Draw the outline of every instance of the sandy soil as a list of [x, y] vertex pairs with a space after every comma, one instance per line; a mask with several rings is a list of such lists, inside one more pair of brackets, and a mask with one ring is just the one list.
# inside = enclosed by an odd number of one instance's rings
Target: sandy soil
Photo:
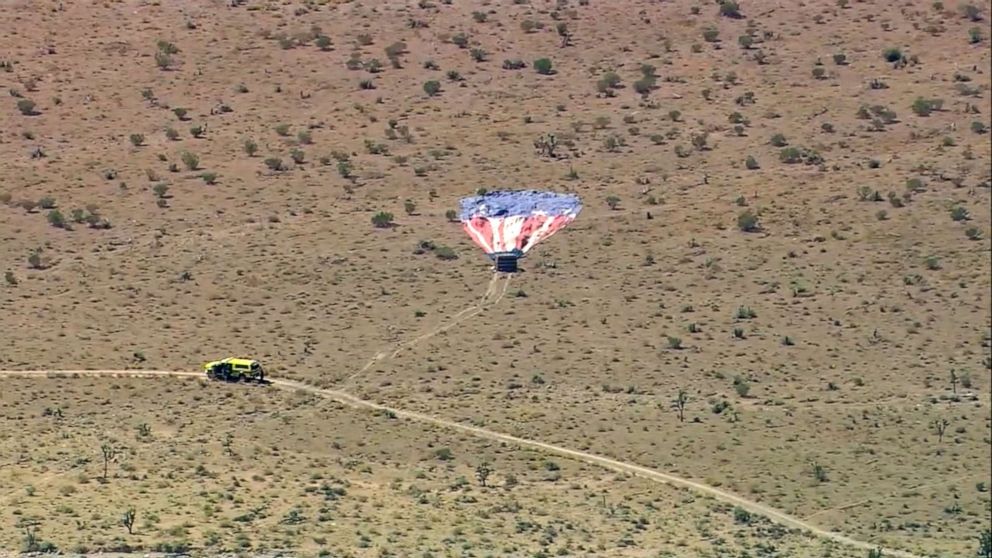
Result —
[[[221, 2], [9, 2], [2, 36], [0, 79], [10, 91], [0, 144], [0, 270], [10, 274], [0, 287], [0, 369], [143, 368], [196, 371], [203, 361], [234, 354], [260, 358], [277, 376], [352, 391], [372, 400], [668, 471], [746, 496], [829, 529], [918, 553], [970, 554], [990, 520], [990, 254], [989, 3], [976, 3], [981, 21], [972, 21], [959, 3], [931, 4], [742, 2], [743, 19], [723, 18], [711, 2], [533, 2], [248, 2], [234, 9]], [[490, 279], [487, 260], [444, 213], [482, 188], [535, 187], [577, 192], [587, 205], [574, 225], [534, 249], [497, 303], [393, 355], [399, 343], [429, 334], [481, 300]], [[453, 247], [460, 257], [448, 262], [414, 251], [422, 239]], [[656, 66], [657, 86], [644, 99], [634, 89], [644, 63]], [[823, 163], [785, 163], [780, 155], [788, 147], [814, 149]], [[48, 197], [71, 224], [71, 231], [50, 225], [49, 209], [24, 207]], [[559, 157], [540, 156], [532, 142], [546, 132], [559, 137]], [[73, 209], [95, 210], [111, 229], [72, 223]], [[631, 555], [615, 528], [596, 526], [612, 537], [603, 552]], [[347, 69], [352, 54], [382, 62], [380, 72]], [[375, 230], [369, 218], [382, 209], [394, 213], [397, 227]], [[687, 519], [679, 531], [698, 549], [708, 540]], [[164, 70], [155, 63], [159, 40], [178, 47]], [[747, 209], [759, 215], [759, 231], [742, 232], [737, 219]], [[943, 100], [942, 107], [924, 116], [913, 111], [916, 98]], [[596, 85], [611, 70], [624, 86], [603, 95]], [[670, 406], [680, 388], [688, 394], [685, 423]], [[407, 45], [395, 69], [384, 50], [399, 40]], [[540, 57], [551, 58], [556, 74], [540, 75], [530, 66]], [[123, 405], [108, 385], [94, 383], [91, 392]], [[885, 62], [887, 48], [901, 48], [906, 64]], [[556, 23], [567, 23], [572, 44], [562, 48]], [[422, 87], [428, 79], [441, 82], [441, 93], [430, 98]], [[217, 408], [197, 405], [205, 429]], [[279, 157], [288, 169], [272, 172], [264, 160]], [[314, 30], [331, 38], [326, 51], [315, 45]], [[110, 540], [110, 530], [95, 527], [86, 537]], [[529, 67], [504, 70], [503, 60], [518, 58]], [[352, 178], [343, 177], [337, 159], [348, 157]], [[35, 115], [18, 111], [23, 99], [35, 102]], [[187, 170], [182, 153], [197, 155], [196, 170]], [[703, 38], [709, 25], [718, 30], [718, 43]], [[422, 451], [420, 437], [398, 441]], [[525, 19], [544, 26], [525, 33]], [[940, 441], [934, 424], [949, 423]], [[78, 435], [98, 436], [96, 423]], [[450, 42], [463, 32], [466, 49]], [[162, 202], [154, 187], [168, 185]]]

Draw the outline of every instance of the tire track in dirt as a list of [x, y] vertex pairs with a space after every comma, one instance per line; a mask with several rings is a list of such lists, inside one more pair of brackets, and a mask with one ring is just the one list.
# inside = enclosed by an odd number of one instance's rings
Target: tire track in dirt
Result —
[[[603, 456], [464, 424], [428, 414], [398, 409], [360, 398], [344, 391], [318, 387], [297, 381], [270, 378], [271, 385], [287, 389], [316, 394], [352, 407], [391, 413], [397, 417], [418, 421], [470, 434], [477, 437], [539, 450], [661, 483], [689, 489], [765, 517], [772, 521], [789, 528], [795, 529], [854, 548], [873, 550], [881, 546], [820, 528], [801, 519], [752, 500], [711, 486], [678, 476]], [[205, 382], [207, 378], [198, 372], [153, 370], [0, 370], [0, 376], [51, 377], [175, 377], [198, 378]], [[884, 548], [885, 556], [903, 558], [925, 558], [906, 551]], [[488, 295], [497, 290], [493, 289], [486, 290]]]
[[446, 321], [425, 333], [413, 339], [394, 344], [392, 352], [387, 349], [378, 352], [358, 371], [345, 379], [344, 383], [350, 382], [366, 372], [376, 363], [382, 360], [395, 358], [403, 349], [412, 347], [451, 328], [467, 319], [476, 315], [499, 302], [507, 292], [511, 276], [494, 273], [484, 293], [478, 302], [462, 310]]

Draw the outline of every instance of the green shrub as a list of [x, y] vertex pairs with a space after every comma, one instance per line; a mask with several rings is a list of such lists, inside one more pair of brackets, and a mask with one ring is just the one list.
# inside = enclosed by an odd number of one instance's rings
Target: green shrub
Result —
[[431, 96], [435, 96], [440, 92], [441, 88], [440, 82], [435, 80], [431, 80], [424, 83], [423, 88], [427, 95]]
[[381, 211], [372, 216], [371, 221], [376, 228], [388, 228], [392, 226], [394, 217], [392, 213]]
[[741, 231], [748, 232], [754, 232], [760, 229], [759, 221], [757, 215], [749, 209], [748, 209], [739, 214], [737, 221], [738, 227]]
[[199, 162], [199, 158], [194, 154], [188, 151], [184, 151], [181, 156], [182, 161], [188, 170], [193, 171], [197, 170]]
[[898, 48], [888, 48], [883, 51], [883, 58], [888, 62], [894, 63], [899, 61], [903, 59], [903, 55], [902, 51]]
[[541, 58], [533, 61], [533, 66], [538, 73], [544, 75], [550, 75], [553, 70], [553, 66], [551, 60], [547, 58]]
[[28, 99], [21, 99], [17, 101], [16, 105], [21, 114], [29, 116], [35, 114], [35, 108], [36, 106], [34, 102]]
[[49, 223], [53, 226], [57, 228], [67, 228], [67, 222], [65, 218], [61, 212], [57, 209], [52, 209], [47, 215], [47, 219]]

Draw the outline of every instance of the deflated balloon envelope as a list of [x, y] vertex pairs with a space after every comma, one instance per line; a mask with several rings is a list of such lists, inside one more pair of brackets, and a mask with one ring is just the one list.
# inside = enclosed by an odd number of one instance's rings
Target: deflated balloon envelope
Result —
[[512, 269], [507, 269], [515, 272], [515, 259], [523, 256], [538, 243], [553, 235], [575, 219], [582, 208], [581, 202], [576, 195], [533, 190], [497, 191], [461, 199], [460, 219], [463, 228], [472, 240], [492, 259], [497, 262], [501, 259], [512, 260]]

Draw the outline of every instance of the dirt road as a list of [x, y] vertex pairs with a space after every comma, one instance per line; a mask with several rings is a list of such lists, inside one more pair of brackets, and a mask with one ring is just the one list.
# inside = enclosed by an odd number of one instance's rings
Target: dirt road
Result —
[[[814, 535], [852, 547], [868, 550], [878, 548], [876, 544], [853, 539], [842, 534], [821, 529], [798, 518], [735, 494], [681, 477], [606, 457], [534, 440], [527, 439], [460, 423], [427, 414], [393, 408], [360, 398], [344, 391], [320, 388], [300, 382], [275, 378], [271, 379], [271, 385], [281, 388], [302, 391], [319, 395], [353, 407], [389, 412], [400, 418], [424, 422], [468, 433], [483, 438], [536, 449], [658, 482], [690, 489], [763, 516], [786, 527], [807, 531]], [[0, 372], [0, 376], [93, 377], [181, 377], [206, 379], [201, 373], [188, 371], [140, 370], [12, 370]], [[884, 549], [885, 556], [905, 558], [924, 558], [918, 555], [894, 549]]]

